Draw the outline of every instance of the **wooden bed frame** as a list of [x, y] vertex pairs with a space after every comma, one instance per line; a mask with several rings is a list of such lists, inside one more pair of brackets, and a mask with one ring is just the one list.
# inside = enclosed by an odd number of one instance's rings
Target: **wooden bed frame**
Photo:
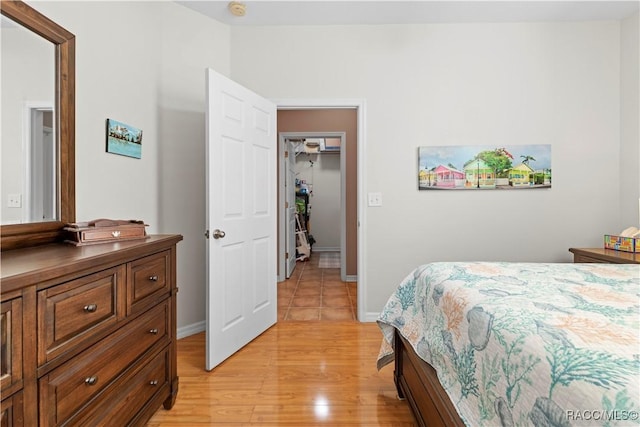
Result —
[[419, 358], [409, 343], [395, 330], [395, 364], [394, 379], [397, 389], [400, 398], [406, 398], [420, 427], [464, 427], [465, 423], [461, 419], [447, 394], [439, 383], [435, 370], [423, 360]]

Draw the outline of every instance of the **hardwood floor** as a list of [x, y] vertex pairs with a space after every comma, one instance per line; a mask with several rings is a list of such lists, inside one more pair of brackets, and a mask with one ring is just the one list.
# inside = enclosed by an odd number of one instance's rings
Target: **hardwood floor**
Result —
[[205, 334], [200, 333], [178, 341], [178, 371], [180, 386], [175, 406], [171, 410], [159, 409], [149, 422], [148, 427], [171, 426], [356, 426], [415, 426], [407, 401], [398, 400], [393, 380], [393, 365], [388, 365], [378, 372], [376, 368], [376, 359], [380, 345], [381, 335], [376, 324], [355, 322], [307, 322], [279, 322], [256, 339], [210, 372], [205, 371]]
[[[405, 427], [416, 426], [407, 402], [398, 399], [393, 379], [393, 365], [387, 365], [379, 372], [375, 367], [382, 336], [376, 323], [362, 323], [355, 321], [355, 284], [341, 282], [337, 269], [319, 269], [312, 255], [312, 260], [297, 266], [291, 279], [278, 285], [278, 323], [210, 372], [205, 371], [205, 333], [196, 334], [178, 341], [178, 372], [180, 384], [175, 406], [170, 411], [160, 408], [148, 423], [148, 427], [203, 426], [297, 426], [369, 426]], [[342, 316], [347, 320], [336, 320]], [[310, 309], [303, 312], [296, 309]]]

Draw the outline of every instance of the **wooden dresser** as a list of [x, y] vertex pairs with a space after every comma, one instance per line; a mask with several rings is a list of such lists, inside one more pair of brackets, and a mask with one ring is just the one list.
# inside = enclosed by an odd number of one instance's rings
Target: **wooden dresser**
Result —
[[1, 352], [1, 396], [2, 426], [105, 425], [143, 425], [162, 404], [167, 410], [173, 406], [178, 389], [176, 362], [176, 245], [183, 237], [179, 235], [154, 235], [142, 240], [79, 247], [57, 244], [1, 252], [2, 347]]
[[574, 254], [574, 263], [611, 263], [634, 264], [640, 264], [640, 254], [637, 254], [609, 249], [601, 248], [571, 248], [568, 250]]

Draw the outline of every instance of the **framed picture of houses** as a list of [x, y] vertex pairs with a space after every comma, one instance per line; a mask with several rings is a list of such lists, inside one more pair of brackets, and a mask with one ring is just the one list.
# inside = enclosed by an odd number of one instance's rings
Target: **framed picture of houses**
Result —
[[551, 156], [551, 145], [537, 144], [535, 145], [513, 145], [501, 147], [472, 145], [456, 146], [421, 146], [418, 150], [419, 165], [418, 172], [418, 190], [480, 190], [492, 189], [501, 190], [550, 188], [552, 181]]

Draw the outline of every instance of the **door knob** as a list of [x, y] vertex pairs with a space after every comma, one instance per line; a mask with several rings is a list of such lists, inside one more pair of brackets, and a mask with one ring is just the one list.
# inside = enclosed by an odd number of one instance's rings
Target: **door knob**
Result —
[[215, 240], [216, 239], [224, 238], [226, 234], [224, 231], [217, 229], [216, 228], [213, 232], [213, 236]]

